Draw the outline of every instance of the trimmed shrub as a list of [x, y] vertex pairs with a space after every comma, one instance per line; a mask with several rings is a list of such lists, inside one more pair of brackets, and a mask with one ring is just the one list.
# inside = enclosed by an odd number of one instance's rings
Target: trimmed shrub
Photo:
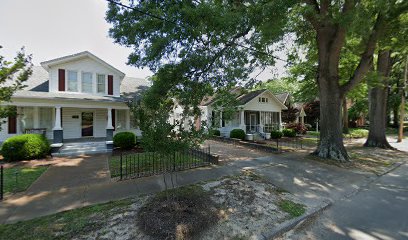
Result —
[[230, 133], [230, 138], [235, 138], [243, 140], [245, 139], [245, 134], [244, 130], [240, 129], [233, 129]]
[[118, 132], [113, 138], [113, 143], [115, 147], [118, 147], [122, 149], [132, 149], [136, 144], [136, 135], [132, 132]]
[[286, 126], [287, 129], [292, 129], [298, 134], [304, 134], [302, 135], [306, 134], [308, 129], [307, 130], [306, 126], [300, 123], [291, 123]]
[[22, 135], [14, 136], [9, 138], [4, 142], [2, 147], [1, 152], [5, 160], [10, 161], [14, 161], [35, 159], [42, 158], [46, 156], [50, 153], [50, 145], [48, 141], [44, 135], [40, 134], [24, 134]]
[[295, 130], [291, 129], [283, 129], [282, 132], [285, 137], [296, 137], [296, 134]]
[[221, 135], [220, 130], [217, 129], [213, 129], [209, 131], [209, 135], [212, 136], [220, 136]]
[[280, 131], [274, 130], [276, 131], [272, 131], [271, 134], [271, 138], [273, 139], [277, 139], [282, 138], [283, 134], [281, 131]]

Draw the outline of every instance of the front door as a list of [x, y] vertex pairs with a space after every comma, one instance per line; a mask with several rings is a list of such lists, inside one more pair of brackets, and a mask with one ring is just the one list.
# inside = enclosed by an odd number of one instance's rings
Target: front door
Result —
[[255, 113], [251, 113], [250, 116], [250, 131], [252, 132], [256, 132], [257, 128], [256, 130], [257, 121], [257, 117]]
[[82, 133], [82, 137], [88, 137], [93, 136], [93, 112], [82, 112], [81, 119], [81, 125]]

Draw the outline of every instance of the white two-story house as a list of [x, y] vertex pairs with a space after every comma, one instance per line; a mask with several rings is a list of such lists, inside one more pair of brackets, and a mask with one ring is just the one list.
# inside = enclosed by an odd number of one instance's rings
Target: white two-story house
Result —
[[0, 133], [0, 143], [13, 135], [27, 133], [44, 133], [48, 139], [52, 140], [54, 147], [66, 142], [101, 139], [100, 140], [110, 142], [114, 134], [121, 131], [132, 131], [139, 135], [141, 134], [136, 127], [132, 126], [131, 115], [127, 102], [131, 98], [137, 97], [149, 85], [146, 80], [126, 77], [124, 73], [89, 52], [87, 51], [43, 62], [37, 67], [33, 67], [33, 73], [26, 83], [27, 87], [13, 95], [10, 102], [4, 104], [16, 106], [17, 116], [7, 118]]

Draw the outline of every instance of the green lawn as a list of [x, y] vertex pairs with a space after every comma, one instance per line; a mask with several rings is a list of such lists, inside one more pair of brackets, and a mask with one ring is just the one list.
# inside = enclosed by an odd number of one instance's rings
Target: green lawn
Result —
[[45, 172], [48, 166], [40, 166], [36, 167], [20, 167], [4, 168], [4, 192], [9, 193], [25, 191], [41, 174]]
[[[202, 164], [203, 160], [194, 155], [188, 154], [178, 153], [175, 155], [163, 155], [155, 153], [149, 152], [144, 153], [137, 153], [133, 154], [123, 155], [122, 160], [122, 172], [125, 173], [126, 169], [126, 162], [128, 171], [139, 172], [141, 173], [146, 172], [160, 172], [160, 170], [164, 168], [168, 169], [176, 167], [176, 169], [183, 168], [187, 168], [192, 165]], [[112, 156], [109, 160], [109, 168], [111, 173], [111, 177], [116, 177], [120, 176], [120, 156]]]
[[[348, 138], [363, 138], [368, 136], [368, 131], [367, 129], [359, 128], [350, 128], [348, 134], [343, 134], [343, 137]], [[320, 132], [312, 131], [308, 131], [307, 134], [311, 136], [319, 137], [320, 136]]]
[[63, 212], [26, 221], [19, 222], [11, 224], [0, 225], [0, 239], [38, 240], [59, 239], [71, 239], [90, 232], [98, 230], [105, 224], [105, 221], [108, 216], [118, 213], [121, 208], [126, 208], [132, 203], [131, 200], [122, 200], [77, 209]]

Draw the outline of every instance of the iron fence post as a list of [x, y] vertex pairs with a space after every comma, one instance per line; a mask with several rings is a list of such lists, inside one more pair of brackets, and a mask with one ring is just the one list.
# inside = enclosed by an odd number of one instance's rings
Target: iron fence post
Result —
[[174, 151], [174, 155], [173, 168], [173, 173], [175, 171], [176, 167], [176, 151]]
[[121, 151], [120, 158], [120, 180], [124, 179], [123, 178], [123, 168], [122, 170], [123, 166], [122, 153]]

